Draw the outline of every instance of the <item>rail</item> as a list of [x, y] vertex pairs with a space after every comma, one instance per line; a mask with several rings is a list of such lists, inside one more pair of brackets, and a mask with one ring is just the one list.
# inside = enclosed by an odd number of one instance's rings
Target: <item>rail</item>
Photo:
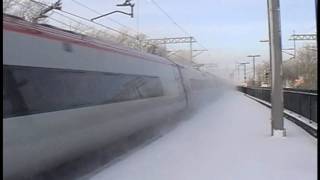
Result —
[[[317, 123], [317, 91], [315, 90], [302, 90], [298, 89], [284, 88], [283, 92], [284, 104], [284, 108], [294, 112], [312, 121]], [[247, 87], [239, 86], [237, 87], [238, 91], [239, 91], [257, 98], [271, 103], [271, 89], [269, 88], [265, 88]]]

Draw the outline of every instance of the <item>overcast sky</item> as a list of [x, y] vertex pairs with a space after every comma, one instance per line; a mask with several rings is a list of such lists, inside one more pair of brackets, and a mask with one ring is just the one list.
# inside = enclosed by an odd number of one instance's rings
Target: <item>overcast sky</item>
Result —
[[[235, 61], [251, 60], [245, 56], [249, 54], [262, 54], [261, 60], [268, 60], [268, 48], [267, 44], [258, 42], [262, 39], [267, 39], [267, 0], [198, 0], [194, 1], [190, 0], [154, 0], [184, 29], [197, 39], [202, 45], [209, 49], [210, 57], [205, 53], [197, 58], [198, 62], [216, 62], [219, 64], [227, 64], [234, 66]], [[154, 4], [151, 0], [132, 0], [135, 4], [135, 17], [131, 18], [122, 14], [114, 14], [109, 17], [131, 28], [146, 34], [151, 38], [186, 36], [186, 34], [173, 24]], [[288, 48], [292, 47], [292, 42], [288, 40], [294, 29], [298, 33], [315, 33], [315, 0], [281, 0], [281, 16], [282, 26], [283, 48]], [[75, 0], [97, 11], [103, 13], [119, 10], [129, 11], [129, 8], [120, 8], [115, 5], [125, 0]], [[96, 14], [78, 5], [72, 0], [63, 0], [63, 9], [88, 18], [96, 17]], [[99, 22], [118, 29], [124, 29], [106, 18], [102, 18], [97, 21]], [[180, 48], [188, 48], [188, 46], [180, 46]], [[298, 45], [303, 44], [299, 41]]]

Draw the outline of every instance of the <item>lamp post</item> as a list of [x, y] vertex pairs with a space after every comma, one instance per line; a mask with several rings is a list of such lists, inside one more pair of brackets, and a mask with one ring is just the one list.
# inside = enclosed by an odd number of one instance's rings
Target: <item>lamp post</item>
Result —
[[247, 83], [247, 82], [246, 78], [247, 80], [246, 73], [246, 65], [250, 63], [248, 62], [243, 62], [238, 65], [243, 65], [244, 67], [244, 82]]
[[256, 57], [260, 57], [260, 55], [249, 55], [246, 57], [252, 57], [253, 59], [253, 84], [255, 87], [255, 59]]
[[[268, 43], [269, 49], [269, 74], [271, 74], [271, 45], [269, 40], [261, 40], [258, 42]], [[271, 86], [271, 78], [269, 78], [267, 83], [268, 83], [269, 86]]]

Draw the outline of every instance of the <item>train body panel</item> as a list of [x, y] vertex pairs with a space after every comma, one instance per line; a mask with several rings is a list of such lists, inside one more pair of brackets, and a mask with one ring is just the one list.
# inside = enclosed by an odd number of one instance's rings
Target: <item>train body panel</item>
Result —
[[128, 135], [159, 122], [167, 120], [190, 107], [195, 108], [199, 105], [197, 101], [213, 94], [218, 93], [219, 89], [213, 86], [204, 91], [195, 85], [196, 81], [206, 82], [213, 81], [213, 77], [204, 75], [197, 71], [184, 67], [180, 67], [166, 59], [103, 42], [39, 25], [30, 23], [10, 17], [4, 17], [4, 27], [3, 96], [4, 114], [3, 118], [4, 132], [4, 178], [24, 174], [33, 174], [57, 165], [62, 162], [103, 146], [117, 139]]
[[68, 159], [71, 159], [85, 153], [101, 147], [108, 143], [141, 129], [149, 126], [159, 121], [163, 121], [167, 118], [174, 115], [176, 111], [182, 108], [184, 104], [176, 102], [182, 99], [164, 98], [155, 98], [151, 100], [141, 100], [89, 107], [58, 111], [11, 118], [4, 120], [4, 169], [8, 176], [22, 173], [35, 172], [40, 171], [54, 166]]
[[181, 69], [185, 83], [186, 88], [189, 101], [189, 108], [196, 109], [208, 103], [213, 101], [221, 92], [223, 92], [221, 85], [218, 84], [218, 78], [210, 74], [206, 74], [190, 68], [184, 68], [182, 69]]

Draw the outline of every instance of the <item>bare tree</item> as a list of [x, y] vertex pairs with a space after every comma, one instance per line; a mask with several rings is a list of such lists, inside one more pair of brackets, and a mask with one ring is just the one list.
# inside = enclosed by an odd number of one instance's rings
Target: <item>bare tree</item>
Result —
[[298, 51], [297, 60], [296, 70], [298, 74], [298, 77], [302, 77], [303, 79], [303, 83], [302, 88], [311, 89], [317, 89], [317, 61], [318, 63], [317, 51], [313, 50], [312, 47], [313, 46], [308, 45], [302, 48]]
[[[269, 68], [270, 66], [269, 62], [262, 62], [261, 64], [257, 64], [256, 67], [256, 75], [257, 81], [256, 79], [255, 85], [259, 86], [263, 84], [268, 84], [270, 76], [269, 72]], [[253, 81], [253, 79], [251, 79], [248, 81]]]
[[[118, 32], [114, 32], [104, 29], [100, 29], [90, 25], [83, 23], [68, 22], [64, 22], [63, 26], [60, 23], [59, 27], [65, 29], [89, 36], [104, 41], [109, 41], [130, 47], [141, 51], [150, 53], [165, 57], [166, 57], [167, 53], [165, 48], [158, 45], [153, 45], [146, 42], [147, 37], [145, 34], [141, 33], [134, 36], [127, 34], [130, 33], [126, 30], [122, 30]], [[39, 3], [36, 3], [29, 0], [3, 0], [3, 13], [14, 15], [22, 18], [28, 21], [34, 22], [40, 20], [44, 23], [46, 18], [37, 18], [41, 16], [43, 12], [46, 12], [46, 8], [49, 8], [45, 4], [50, 4], [44, 0], [38, 0]]]
[[39, 1], [40, 3], [36, 3], [29, 0], [3, 0], [3, 11], [4, 13], [14, 15], [22, 18], [28, 21], [33, 21], [35, 18], [40, 16], [41, 12], [44, 12], [42, 11], [47, 8], [45, 7], [47, 6], [41, 5], [41, 3], [46, 4], [49, 3], [43, 0]]
[[3, 0], [3, 12], [5, 13], [9, 11], [10, 9], [14, 8], [17, 4], [18, 3], [14, 0]]
[[[289, 60], [283, 62], [283, 78], [285, 87], [299, 88], [306, 89], [317, 89], [317, 65], [318, 61], [317, 52], [314, 47], [310, 45], [307, 45], [297, 51], [297, 58]], [[269, 63], [264, 63], [257, 66], [257, 73], [259, 82], [266, 82], [265, 76], [266, 77], [265, 73], [269, 73], [267, 77], [271, 79], [269, 69]]]

